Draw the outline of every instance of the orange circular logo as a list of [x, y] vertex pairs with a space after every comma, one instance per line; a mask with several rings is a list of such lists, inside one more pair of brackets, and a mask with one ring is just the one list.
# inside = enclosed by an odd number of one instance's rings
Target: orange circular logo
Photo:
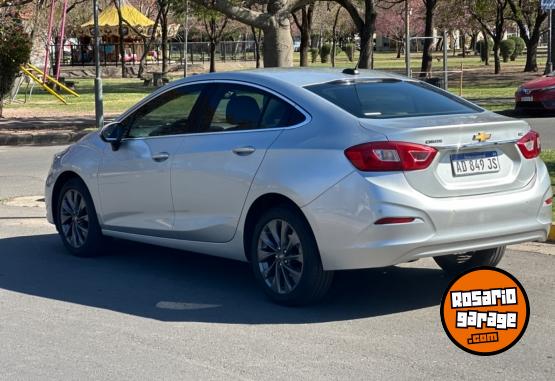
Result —
[[524, 289], [518, 280], [506, 271], [490, 267], [480, 267], [463, 273], [456, 277], [449, 285], [443, 296], [441, 306], [441, 317], [443, 326], [450, 339], [460, 348], [470, 353], [478, 355], [492, 355], [500, 353], [509, 349], [521, 338], [527, 327], [530, 313], [528, 297]]

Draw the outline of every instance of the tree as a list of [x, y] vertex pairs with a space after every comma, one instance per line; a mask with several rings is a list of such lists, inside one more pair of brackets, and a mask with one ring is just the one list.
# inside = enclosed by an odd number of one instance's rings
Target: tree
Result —
[[521, 38], [525, 41], [527, 51], [526, 56], [525, 72], [538, 72], [537, 59], [537, 51], [540, 37], [542, 33], [542, 25], [547, 18], [548, 14], [542, 9], [540, 0], [507, 0], [512, 12], [511, 19], [516, 23], [519, 29]]
[[162, 72], [165, 73], [167, 72], [168, 62], [168, 35], [169, 13], [171, 4], [170, 0], [157, 0], [157, 5], [159, 13], [160, 21], [161, 33], [162, 55]]
[[339, 16], [340, 13], [342, 8], [338, 6], [338, 8], [335, 15], [332, 30], [332, 42], [331, 55], [331, 59], [332, 67], [335, 67], [335, 63], [337, 43], [337, 28]]
[[[384, 0], [378, 4], [378, 16], [376, 20], [376, 32], [396, 42], [397, 50], [397, 58], [400, 58], [402, 49], [405, 43], [406, 24], [405, 15], [405, 1], [392, 3], [388, 0]], [[411, 26], [410, 31], [411, 36], [421, 35], [424, 31], [423, 25], [422, 21], [424, 17], [424, 10], [422, 0], [409, 0], [409, 7], [412, 11], [410, 19]]]
[[216, 46], [221, 40], [222, 35], [228, 23], [228, 16], [223, 16], [218, 12], [212, 9], [197, 5], [193, 11], [197, 14], [197, 18], [201, 19], [209, 41], [210, 61], [210, 72], [216, 72], [215, 64]]
[[300, 8], [300, 17], [297, 15], [299, 12], [293, 12], [292, 15], [295, 23], [300, 32], [301, 36], [300, 47], [300, 66], [308, 66], [308, 52], [310, 45], [310, 36], [312, 28], [312, 23], [314, 12], [315, 3], [311, 3]]
[[250, 26], [253, 26], [262, 30], [264, 34], [263, 41], [263, 58], [265, 67], [271, 67], [292, 66], [293, 41], [291, 35], [289, 18], [292, 12], [299, 9], [310, 2], [312, 0], [267, 0], [265, 12], [249, 9], [253, 1], [243, 0], [194, 0], [195, 2], [210, 8], [220, 11], [231, 19], [236, 20]]
[[507, 14], [508, 0], [469, 0], [469, 10], [473, 16], [479, 23], [482, 26], [484, 33], [492, 38], [493, 42], [494, 62], [495, 68], [494, 70], [495, 74], [499, 74], [501, 70], [500, 52], [500, 44], [503, 38], [505, 30], [505, 22]]
[[420, 76], [423, 77], [427, 76], [431, 72], [432, 66], [432, 48], [434, 44], [434, 12], [438, 2], [438, 0], [422, 0], [425, 10], [425, 17], [424, 36], [423, 51], [421, 67], [421, 72]]
[[124, 22], [121, 8], [122, 4], [122, 0], [114, 0], [114, 5], [116, 8], [118, 16], [118, 23], [119, 45], [119, 51], [121, 62], [122, 78], [126, 78], [125, 57], [125, 46], [124, 44], [125, 40], [123, 24]]
[[376, 9], [376, 0], [334, 0], [345, 8], [351, 17], [357, 29], [360, 39], [360, 54], [358, 63], [358, 67], [364, 69], [373, 68], [373, 57], [374, 43], [373, 39], [375, 31], [376, 19], [377, 14]]
[[9, 20], [8, 18], [0, 19], [0, 66], [3, 70], [0, 70], [0, 118], [2, 118], [3, 106], [4, 99], [11, 91], [16, 77], [20, 70], [20, 65], [24, 64], [29, 60], [32, 44], [29, 35], [25, 33], [22, 26], [14, 20]]
[[462, 56], [465, 57], [467, 52], [466, 46], [467, 36], [470, 36], [470, 48], [472, 51], [475, 47], [477, 36], [479, 34], [480, 26], [469, 11], [468, 4], [459, 0], [443, 0], [438, 2], [435, 12], [435, 26], [441, 30], [446, 30], [450, 32], [453, 38], [453, 55], [456, 55], [456, 43], [454, 39], [457, 32], [459, 33]]

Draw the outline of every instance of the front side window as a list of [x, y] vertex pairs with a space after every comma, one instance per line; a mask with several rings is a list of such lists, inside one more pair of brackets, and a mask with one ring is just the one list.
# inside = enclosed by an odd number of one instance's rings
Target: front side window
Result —
[[392, 118], [473, 113], [482, 111], [478, 107], [457, 98], [447, 93], [442, 92], [430, 85], [424, 83], [385, 79], [381, 80], [340, 81], [308, 86], [307, 89], [360, 118]]
[[221, 84], [215, 88], [207, 107], [203, 109], [204, 116], [207, 121], [205, 132], [211, 132], [262, 129], [293, 126], [304, 121], [305, 117], [302, 113], [290, 104], [267, 92], [249, 86], [236, 84]]
[[182, 134], [190, 132], [195, 129], [193, 118], [193, 110], [199, 99], [203, 89], [203, 85], [191, 85], [184, 86], [165, 92], [142, 107], [128, 119], [128, 138], [139, 138], [160, 136]]

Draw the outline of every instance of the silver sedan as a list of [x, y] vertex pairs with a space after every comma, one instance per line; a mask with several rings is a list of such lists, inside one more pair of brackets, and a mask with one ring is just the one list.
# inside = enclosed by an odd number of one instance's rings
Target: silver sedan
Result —
[[174, 82], [147, 97], [101, 131], [92, 133], [55, 157], [46, 185], [48, 220], [55, 225], [65, 246], [73, 255], [90, 256], [101, 254], [109, 236], [251, 262], [255, 277], [263, 289], [275, 302], [300, 305], [321, 299], [331, 285], [334, 271], [388, 266], [432, 256], [444, 270], [455, 273], [480, 265], [496, 266], [508, 244], [546, 239], [551, 223], [552, 193], [547, 168], [540, 159], [540, 137], [523, 121], [510, 119], [484, 110], [460, 98], [426, 84], [384, 72], [289, 69], [262, 70], [201, 75]]

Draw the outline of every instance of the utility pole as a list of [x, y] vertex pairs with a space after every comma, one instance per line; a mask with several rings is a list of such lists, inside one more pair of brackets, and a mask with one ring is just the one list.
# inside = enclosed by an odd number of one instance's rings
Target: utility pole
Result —
[[188, 59], [187, 55], [188, 47], [188, 17], [189, 3], [190, 2], [186, 1], [185, 16], [184, 25], [183, 23], [184, 33], [184, 75], [183, 73], [184, 78], [186, 78], [188, 74], [188, 67], [187, 69]]
[[447, 40], [448, 34], [446, 30], [444, 30], [443, 33], [443, 82], [444, 90], [448, 91], [448, 47]]
[[410, 32], [410, 14], [411, 12], [409, 6], [409, 0], [405, 0], [405, 53], [406, 75], [407, 77], [411, 77], [411, 60], [410, 53], [411, 49]]
[[93, 0], [93, 8], [94, 30], [94, 42], [95, 50], [94, 48], [95, 70], [95, 112], [96, 126], [99, 130], [104, 126], [103, 106], [102, 81], [101, 75], [100, 60], [99, 49], [100, 51], [100, 35], [98, 23], [98, 0]]
[[553, 70], [553, 64], [555, 61], [555, 49], [553, 49], [555, 42], [555, 35], [553, 35], [553, 29], [555, 29], [555, 20], [553, 17], [553, 11], [551, 8], [549, 11], [549, 40], [547, 56], [547, 65], [546, 69], [547, 73], [551, 73]]

